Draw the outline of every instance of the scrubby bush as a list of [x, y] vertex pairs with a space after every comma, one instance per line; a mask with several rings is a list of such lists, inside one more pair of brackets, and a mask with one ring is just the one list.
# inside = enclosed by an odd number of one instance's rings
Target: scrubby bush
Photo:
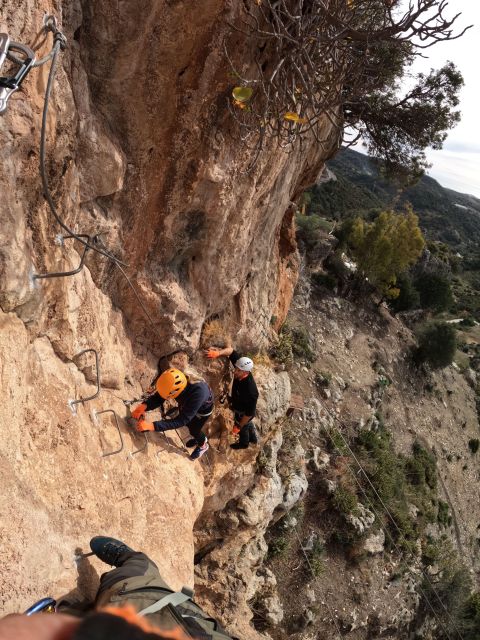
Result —
[[459, 621], [463, 639], [466, 640], [478, 640], [480, 637], [480, 593], [474, 592], [467, 600], [462, 609]]
[[333, 224], [317, 215], [307, 215], [297, 214], [295, 218], [296, 224], [297, 237], [304, 245], [307, 250], [313, 250], [321, 238], [331, 231]]
[[324, 555], [325, 551], [325, 547], [323, 541], [319, 538], [317, 538], [314, 543], [312, 549], [307, 553], [309, 561], [309, 564], [315, 576], [318, 577], [324, 573], [325, 569]]
[[330, 385], [332, 378], [332, 374], [329, 372], [321, 371], [316, 373], [315, 378], [315, 382], [316, 386], [324, 388], [328, 387]]
[[288, 325], [284, 324], [279, 333], [277, 343], [271, 347], [269, 355], [276, 360], [288, 367], [293, 364], [293, 351], [292, 347], [293, 341], [291, 333], [288, 327]]
[[312, 348], [310, 337], [306, 329], [302, 327], [293, 327], [286, 323], [282, 327], [279, 334], [278, 341], [270, 350], [269, 356], [289, 366], [293, 363], [294, 357], [305, 360], [308, 362], [315, 362], [316, 355]]
[[344, 516], [355, 515], [358, 510], [358, 500], [356, 495], [346, 487], [340, 485], [335, 491], [332, 498], [332, 504], [337, 511]]
[[430, 309], [438, 313], [449, 309], [453, 303], [453, 298], [451, 285], [449, 277], [446, 274], [426, 272], [421, 275], [416, 279], [414, 284], [420, 295], [420, 306], [425, 309]]
[[411, 276], [407, 273], [403, 273], [398, 276], [395, 286], [399, 289], [399, 294], [397, 298], [391, 300], [390, 305], [392, 309], [396, 312], [406, 311], [418, 308], [420, 305], [420, 295], [413, 285]]
[[314, 285], [326, 288], [332, 291], [338, 286], [338, 279], [333, 275], [329, 273], [316, 272], [312, 274], [311, 279]]
[[[387, 546], [394, 544], [408, 554], [415, 552], [416, 542], [427, 523], [434, 521], [436, 516], [432, 501], [436, 484], [436, 465], [434, 456], [417, 444], [413, 448], [413, 456], [403, 457], [394, 451], [391, 435], [384, 426], [375, 431], [362, 431], [356, 441], [358, 457], [367, 473], [369, 481], [365, 482], [362, 476], [360, 477], [370, 501], [377, 512], [383, 513], [386, 507], [393, 517], [395, 525], [389, 517], [384, 518], [384, 524], [387, 534]], [[412, 516], [410, 509], [411, 504], [415, 505], [418, 510], [416, 517]]]
[[429, 538], [423, 548], [422, 553], [422, 561], [427, 566], [436, 566], [435, 577], [425, 578], [422, 588], [422, 599], [421, 606], [426, 614], [431, 615], [433, 606], [435, 616], [441, 623], [442, 628], [438, 630], [438, 638], [442, 640], [456, 635], [464, 640], [478, 640], [480, 636], [480, 596], [478, 592], [470, 593], [471, 587], [471, 579], [465, 567], [463, 567], [449, 538], [444, 535], [437, 539]]
[[425, 484], [434, 491], [437, 485], [437, 477], [435, 456], [424, 448], [416, 441], [412, 446], [413, 456], [407, 460], [406, 469], [408, 477], [411, 483], [417, 485]]
[[292, 327], [291, 329], [293, 354], [299, 358], [303, 358], [309, 362], [314, 362], [316, 358], [316, 355], [312, 348], [310, 336], [305, 328], [301, 327]]
[[420, 331], [418, 337], [418, 347], [415, 354], [416, 363], [427, 363], [433, 368], [444, 368], [452, 363], [456, 349], [456, 332], [455, 327], [451, 324], [439, 321], [434, 321], [424, 326]]
[[330, 448], [332, 453], [337, 454], [344, 456], [348, 455], [348, 447], [344, 437], [339, 430], [335, 428], [331, 428], [328, 432]]
[[449, 512], [449, 504], [439, 499], [438, 504], [438, 510], [437, 521], [439, 525], [445, 528], [451, 526], [452, 522], [452, 517]]
[[281, 534], [283, 535], [274, 536], [270, 541], [268, 545], [268, 556], [271, 558], [283, 556], [287, 553], [289, 549], [291, 544], [290, 540], [286, 534]]

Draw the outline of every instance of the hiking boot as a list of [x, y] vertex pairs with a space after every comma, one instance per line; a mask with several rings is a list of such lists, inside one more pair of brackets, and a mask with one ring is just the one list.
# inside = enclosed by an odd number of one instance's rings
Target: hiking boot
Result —
[[231, 448], [235, 450], [243, 449], [247, 449], [248, 448], [248, 444], [234, 443], [235, 444], [231, 444], [230, 447]]
[[201, 446], [197, 445], [193, 452], [189, 455], [191, 460], [195, 460], [199, 458], [205, 454], [208, 450], [209, 448], [208, 440], [206, 440], [204, 444]]
[[250, 423], [249, 428], [249, 443], [254, 444], [258, 444], [258, 435], [255, 427], [253, 423]]
[[198, 445], [198, 441], [194, 438], [190, 438], [186, 443], [186, 447], [188, 448], [192, 448], [197, 446]]
[[101, 560], [107, 564], [116, 567], [121, 566], [122, 562], [119, 562], [120, 557], [125, 553], [134, 551], [121, 541], [110, 537], [102, 536], [96, 536], [90, 540], [90, 547], [93, 553]]

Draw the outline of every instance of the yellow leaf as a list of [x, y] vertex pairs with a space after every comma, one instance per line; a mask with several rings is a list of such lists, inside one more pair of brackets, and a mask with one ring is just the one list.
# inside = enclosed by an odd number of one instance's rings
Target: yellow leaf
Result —
[[284, 119], [290, 121], [301, 124], [305, 124], [307, 123], [307, 119], [300, 117], [297, 113], [288, 111], [284, 115]]
[[233, 102], [235, 106], [241, 109], [246, 109], [247, 107], [248, 106], [244, 103], [237, 100], [234, 100]]
[[244, 103], [249, 101], [253, 93], [253, 89], [249, 87], [235, 87], [232, 91], [232, 95], [236, 102]]

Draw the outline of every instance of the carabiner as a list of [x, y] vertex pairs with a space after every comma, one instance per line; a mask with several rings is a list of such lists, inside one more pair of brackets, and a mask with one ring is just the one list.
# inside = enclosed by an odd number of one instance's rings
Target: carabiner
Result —
[[47, 613], [56, 613], [56, 606], [57, 602], [52, 598], [48, 597], [40, 600], [30, 607], [25, 611], [24, 615], [29, 616], [40, 612]]
[[[13, 93], [20, 88], [20, 86], [35, 62], [35, 54], [30, 48], [22, 44], [10, 41], [8, 34], [0, 33], [0, 69], [7, 55], [19, 68], [15, 75], [8, 77], [4, 76], [0, 77], [0, 116], [6, 111], [8, 100]], [[24, 57], [20, 59], [8, 55], [13, 51], [20, 52]]]

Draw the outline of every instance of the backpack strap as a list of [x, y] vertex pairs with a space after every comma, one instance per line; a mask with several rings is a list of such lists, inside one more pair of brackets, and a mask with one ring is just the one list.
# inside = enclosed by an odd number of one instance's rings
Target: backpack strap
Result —
[[171, 605], [175, 607], [184, 602], [191, 599], [191, 596], [186, 594], [182, 592], [175, 592], [167, 595], [151, 605], [140, 611], [137, 615], [143, 616], [157, 612], [169, 605]]

